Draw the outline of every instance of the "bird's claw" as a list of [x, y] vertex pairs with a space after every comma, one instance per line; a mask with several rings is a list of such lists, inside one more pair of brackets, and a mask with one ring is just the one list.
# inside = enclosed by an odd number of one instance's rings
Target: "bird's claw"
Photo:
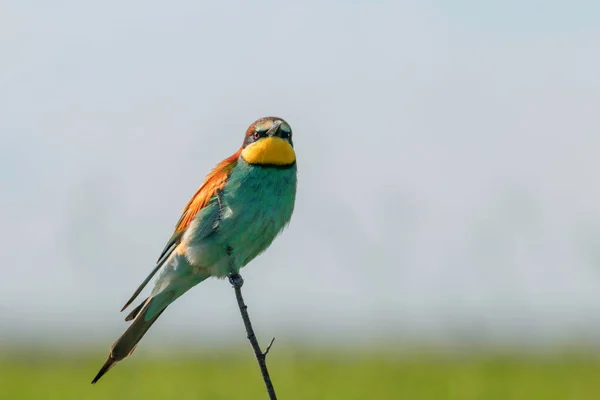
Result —
[[229, 277], [229, 282], [235, 287], [239, 287], [240, 289], [243, 285], [244, 281], [240, 274], [235, 273], [237, 274], [230, 274]]

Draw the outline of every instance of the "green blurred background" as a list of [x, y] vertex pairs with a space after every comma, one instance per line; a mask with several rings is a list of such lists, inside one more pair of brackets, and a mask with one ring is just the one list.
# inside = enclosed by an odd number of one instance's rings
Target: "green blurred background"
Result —
[[355, 0], [260, 1], [98, 2], [0, 1], [0, 399], [266, 399], [266, 394], [228, 282], [209, 279], [170, 306], [129, 358], [115, 367], [96, 385], [90, 385], [109, 348], [127, 326], [118, 310], [149, 272], [186, 203], [211, 167], [237, 149], [247, 126], [261, 116], [278, 115], [293, 127], [299, 168], [298, 198], [291, 226], [244, 271], [244, 294], [261, 344], [277, 338], [268, 363], [280, 399], [556, 399], [565, 400], [600, 399], [600, 193], [598, 183], [600, 136], [600, 2], [589, 1]]
[[[521, 399], [597, 399], [600, 392], [599, 367], [598, 360], [576, 352], [564, 354], [525, 356], [521, 354], [512, 355], [472, 354], [468, 356], [435, 352], [422, 352], [391, 355], [385, 350], [362, 352], [348, 350], [343, 352], [287, 349], [274, 347], [268, 359], [268, 364], [277, 394], [282, 399], [385, 399], [398, 398], [423, 399], [496, 399], [500, 400]], [[4, 398], [29, 399], [163, 399], [167, 398], [188, 399], [261, 399], [268, 398], [256, 363], [249, 347], [235, 349], [222, 349], [209, 352], [165, 357], [152, 357], [139, 355], [116, 367], [94, 387], [88, 384], [104, 357], [104, 353], [56, 354], [40, 354], [26, 351], [9, 356], [0, 362], [0, 385]]]

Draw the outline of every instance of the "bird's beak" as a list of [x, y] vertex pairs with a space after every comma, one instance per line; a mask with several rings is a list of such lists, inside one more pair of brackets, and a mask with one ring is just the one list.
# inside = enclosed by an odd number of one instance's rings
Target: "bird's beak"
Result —
[[276, 135], [278, 132], [282, 123], [282, 121], [278, 120], [273, 122], [273, 126], [267, 131], [267, 136], [270, 137], [276, 136]]

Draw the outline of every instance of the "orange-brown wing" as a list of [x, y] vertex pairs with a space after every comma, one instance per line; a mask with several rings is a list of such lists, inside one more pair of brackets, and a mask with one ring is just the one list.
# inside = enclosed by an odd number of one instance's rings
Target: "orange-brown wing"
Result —
[[206, 206], [211, 198], [216, 194], [217, 190], [222, 190], [230, 174], [236, 165], [242, 149], [219, 163], [207, 176], [204, 182], [186, 205], [180, 218], [176, 225], [175, 230], [172, 236], [157, 261], [158, 262], [170, 253], [169, 249], [177, 245], [179, 240], [199, 211]]
[[222, 190], [229, 176], [236, 165], [242, 149], [239, 149], [236, 153], [219, 163], [207, 176], [204, 182], [187, 204], [176, 226], [173, 234], [167, 243], [157, 261], [157, 265], [122, 308], [121, 312], [128, 307], [135, 299], [164, 263], [179, 244], [184, 233], [200, 210], [206, 206], [211, 198], [217, 193], [217, 190]]

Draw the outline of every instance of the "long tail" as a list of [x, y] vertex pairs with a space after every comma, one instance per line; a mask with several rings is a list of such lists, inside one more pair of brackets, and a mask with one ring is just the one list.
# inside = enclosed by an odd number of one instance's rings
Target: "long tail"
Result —
[[127, 316], [126, 320], [134, 320], [127, 329], [115, 342], [111, 347], [107, 360], [91, 383], [94, 384], [111, 368], [117, 363], [133, 353], [136, 346], [148, 330], [174, 299], [175, 295], [173, 291], [167, 291], [151, 297], [147, 299]]

